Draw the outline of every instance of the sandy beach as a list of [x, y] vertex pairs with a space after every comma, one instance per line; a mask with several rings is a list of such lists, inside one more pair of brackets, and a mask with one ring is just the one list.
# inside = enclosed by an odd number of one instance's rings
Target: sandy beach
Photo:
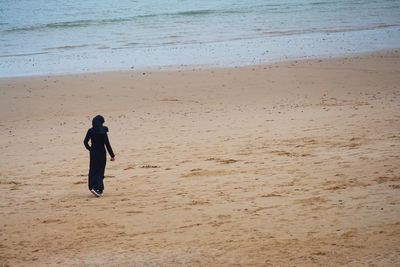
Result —
[[[0, 79], [0, 266], [36, 266], [53, 265], [76, 266], [399, 266], [400, 259], [400, 49], [344, 58], [295, 61], [259, 66], [222, 69], [196, 69], [161, 71], [129, 71], [57, 76], [43, 76]], [[83, 139], [93, 117], [98, 114], [103, 115], [110, 130], [109, 137], [116, 156], [116, 162], [107, 162], [104, 197], [96, 198], [87, 190], [88, 154], [83, 145]]]

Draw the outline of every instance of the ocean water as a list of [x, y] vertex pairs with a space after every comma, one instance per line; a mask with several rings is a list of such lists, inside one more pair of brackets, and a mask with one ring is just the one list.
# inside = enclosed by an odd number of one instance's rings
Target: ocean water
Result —
[[400, 0], [151, 0], [121, 0], [117, 1], [103, 0], [87, 0], [83, 1], [71, 0], [0, 0], [0, 77], [31, 75], [156, 68], [205, 67], [239, 66], [275, 62], [283, 60], [331, 56], [366, 52], [400, 47]]

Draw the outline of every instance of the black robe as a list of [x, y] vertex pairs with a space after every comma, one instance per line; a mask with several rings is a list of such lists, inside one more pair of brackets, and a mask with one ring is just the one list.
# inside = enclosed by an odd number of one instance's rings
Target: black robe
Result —
[[[104, 184], [103, 182], [106, 164], [106, 153], [105, 146], [107, 150], [111, 157], [115, 156], [111, 147], [107, 134], [108, 128], [103, 126], [100, 131], [98, 127], [96, 127], [94, 122], [94, 127], [90, 128], [87, 132], [84, 142], [86, 149], [90, 151], [90, 164], [88, 178], [88, 184], [89, 190], [94, 189], [103, 192], [104, 188]], [[89, 144], [89, 140], [91, 140], [91, 147]]]

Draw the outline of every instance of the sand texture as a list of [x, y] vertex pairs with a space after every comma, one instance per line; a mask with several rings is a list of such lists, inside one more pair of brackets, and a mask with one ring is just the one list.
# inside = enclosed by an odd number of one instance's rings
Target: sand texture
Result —
[[[41, 266], [45, 265], [102, 266], [400, 266], [400, 51], [387, 51], [381, 53], [344, 58], [289, 62], [272, 65], [241, 68], [173, 71], [119, 72], [59, 76], [0, 79], [0, 266]], [[87, 189], [88, 154], [82, 143], [93, 116], [103, 114], [110, 130], [109, 137], [116, 155], [116, 161], [107, 163], [104, 197], [96, 199]]]

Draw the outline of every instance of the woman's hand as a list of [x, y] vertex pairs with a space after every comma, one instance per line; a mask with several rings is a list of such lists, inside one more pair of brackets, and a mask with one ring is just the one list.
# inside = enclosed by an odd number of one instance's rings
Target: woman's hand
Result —
[[111, 157], [110, 161], [111, 159], [111, 161], [115, 161], [115, 157]]

